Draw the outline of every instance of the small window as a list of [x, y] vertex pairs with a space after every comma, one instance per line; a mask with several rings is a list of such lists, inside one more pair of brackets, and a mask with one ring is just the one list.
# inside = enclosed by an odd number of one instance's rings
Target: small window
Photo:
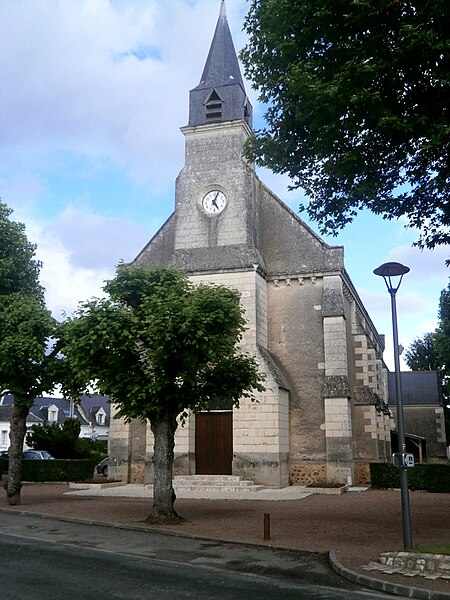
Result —
[[50, 422], [56, 422], [57, 420], [57, 411], [55, 410], [50, 410], [48, 416], [49, 423]]
[[222, 117], [222, 100], [214, 90], [206, 102], [206, 120], [220, 120]]
[[0, 445], [3, 446], [8, 446], [8, 431], [6, 430], [2, 430], [0, 434]]

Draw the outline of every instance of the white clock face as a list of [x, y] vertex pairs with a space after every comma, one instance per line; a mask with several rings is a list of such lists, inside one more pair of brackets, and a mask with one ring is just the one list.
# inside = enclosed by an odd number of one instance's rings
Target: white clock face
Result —
[[226, 197], [224, 193], [218, 190], [214, 190], [207, 193], [204, 197], [202, 203], [203, 208], [207, 214], [212, 215], [217, 215], [223, 211], [226, 205], [227, 201]]

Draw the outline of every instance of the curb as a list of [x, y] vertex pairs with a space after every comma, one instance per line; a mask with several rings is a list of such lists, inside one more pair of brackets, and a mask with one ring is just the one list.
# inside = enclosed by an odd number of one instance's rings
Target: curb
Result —
[[329, 551], [329, 562], [334, 571], [343, 577], [351, 581], [379, 591], [421, 600], [450, 600], [450, 595], [444, 592], [440, 592], [393, 583], [388, 582], [361, 574], [346, 568], [337, 559], [335, 550]]
[[[239, 542], [231, 540], [213, 538], [182, 532], [142, 526], [103, 522], [75, 517], [44, 514], [0, 507], [0, 512], [40, 518], [47, 520], [53, 520], [101, 527], [105, 527], [173, 536], [211, 541], [217, 541], [227, 544], [233, 544], [251, 547], [260, 547], [283, 550], [292, 553], [305, 553], [325, 556], [327, 552], [320, 552], [303, 549], [286, 548], [269, 544], [250, 542]], [[338, 561], [335, 550], [330, 550], [328, 554], [328, 560], [331, 567], [337, 574], [350, 581], [371, 589], [396, 595], [404, 596], [418, 600], [450, 600], [450, 595], [444, 592], [439, 592], [392, 583], [360, 574], [345, 567]]]

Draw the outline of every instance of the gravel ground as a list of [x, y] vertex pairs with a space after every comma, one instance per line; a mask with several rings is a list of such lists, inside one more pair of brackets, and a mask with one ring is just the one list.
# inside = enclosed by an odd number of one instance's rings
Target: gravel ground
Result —
[[[448, 593], [450, 598], [450, 580], [426, 580], [421, 577], [409, 577], [369, 572], [362, 568], [371, 561], [376, 561], [381, 552], [401, 550], [403, 546], [400, 493], [396, 490], [383, 491], [369, 490], [364, 492], [348, 492], [340, 496], [312, 495], [300, 500], [269, 501], [265, 500], [204, 500], [178, 499], [175, 506], [177, 511], [185, 520], [181, 525], [160, 527], [174, 531], [226, 540], [266, 544], [289, 548], [325, 551], [335, 549], [338, 560], [346, 567], [362, 574], [395, 583]], [[65, 495], [69, 488], [67, 484], [24, 484], [21, 495], [21, 506], [8, 508], [5, 491], [0, 494], [0, 509], [9, 508], [48, 515], [67, 516], [102, 522], [142, 525], [150, 512], [151, 500], [144, 498], [123, 498]], [[413, 542], [415, 546], [450, 544], [450, 494], [433, 494], [422, 492], [410, 492], [411, 513]], [[263, 542], [264, 513], [270, 514], [271, 538], [269, 542]]]

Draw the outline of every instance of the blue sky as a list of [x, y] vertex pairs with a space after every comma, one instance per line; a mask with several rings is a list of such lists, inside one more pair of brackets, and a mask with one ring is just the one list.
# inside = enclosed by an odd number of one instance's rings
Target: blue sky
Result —
[[[47, 291], [47, 302], [56, 317], [72, 312], [78, 303], [100, 293], [104, 280], [113, 277], [116, 263], [133, 259], [174, 209], [174, 181], [184, 161], [184, 139], [179, 129], [187, 123], [188, 91], [199, 82], [219, 12], [220, 0], [3, 0], [0, 7], [0, 197], [14, 209], [13, 219], [26, 223], [28, 238], [38, 244], [38, 256], [43, 262], [42, 281]], [[327, 243], [345, 246], [346, 267], [379, 332], [387, 334], [386, 361], [392, 368], [390, 301], [382, 280], [371, 274], [374, 268], [389, 260], [402, 262], [411, 268], [398, 293], [399, 339], [406, 348], [414, 338], [436, 328], [439, 292], [448, 285], [450, 272], [443, 263], [450, 253], [450, 248], [422, 252], [410, 247], [418, 232], [405, 230], [401, 222], [388, 222], [364, 212], [336, 238], [326, 238]], [[287, 192], [288, 179], [260, 170], [260, 178], [296, 212], [302, 196], [301, 191]], [[238, 51], [245, 43], [242, 24], [248, 4], [243, 0], [227, 0], [227, 15]], [[246, 87], [255, 109], [255, 125], [260, 127], [263, 109], [249, 83]]]

